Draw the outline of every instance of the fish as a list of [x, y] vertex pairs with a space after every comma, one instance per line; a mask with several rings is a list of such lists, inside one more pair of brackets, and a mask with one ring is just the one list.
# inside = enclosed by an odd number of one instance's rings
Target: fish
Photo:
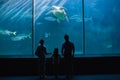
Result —
[[13, 41], [19, 41], [24, 40], [28, 38], [31, 39], [31, 35], [33, 34], [30, 33], [28, 34], [20, 34], [14, 37], [9, 38]]
[[45, 32], [45, 38], [48, 38], [51, 34], [49, 32]]
[[36, 25], [40, 25], [44, 23], [41, 22], [37, 22]]
[[45, 17], [44, 19], [48, 21], [55, 21], [57, 20], [53, 17]]
[[[83, 18], [79, 15], [74, 15], [70, 17], [70, 20], [74, 20], [76, 22], [82, 22], [83, 20]], [[92, 21], [92, 17], [85, 17], [84, 20], [85, 22]]]
[[112, 48], [114, 46], [111, 44], [107, 45], [106, 44], [106, 48]]
[[79, 15], [74, 15], [69, 18], [71, 19], [76, 19], [82, 17]]
[[5, 30], [0, 30], [0, 34], [5, 35], [10, 35], [8, 36], [12, 35], [16, 35], [17, 32], [15, 31], [11, 32], [13, 31]]

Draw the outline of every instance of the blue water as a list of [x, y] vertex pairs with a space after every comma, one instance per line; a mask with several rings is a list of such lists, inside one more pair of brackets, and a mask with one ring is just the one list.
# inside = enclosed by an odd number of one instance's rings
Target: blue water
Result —
[[[55, 47], [59, 47], [59, 53], [61, 53], [61, 47], [64, 42], [64, 34], [68, 34], [70, 38], [70, 41], [74, 43], [75, 47], [75, 54], [78, 55], [82, 55], [84, 54], [85, 56], [90, 55], [96, 56], [98, 55], [103, 56], [108, 55], [118, 55], [119, 57], [120, 49], [120, 32], [119, 34], [120, 26], [120, 14], [119, 4], [120, 6], [120, 0], [117, 1], [113, 0], [84, 0], [84, 16], [85, 26], [83, 26], [82, 16], [82, 8], [83, 10], [82, 4], [82, 0], [34, 0], [34, 5], [32, 0], [0, 0], [0, 55], [30, 55], [34, 54], [32, 50], [34, 50], [34, 53], [39, 43], [40, 38], [45, 40], [45, 44], [48, 53], [52, 53]], [[59, 6], [65, 7], [64, 8], [64, 9], [69, 20], [68, 23], [66, 19], [58, 23], [57, 20], [56, 16], [51, 12], [50, 14], [46, 15], [49, 11], [53, 11], [52, 5]], [[34, 17], [34, 27], [32, 24], [32, 20], [33, 20], [32, 16]], [[83, 34], [85, 34], [85, 41], [83, 41]], [[83, 52], [83, 48], [85, 48], [85, 55]], [[16, 32], [16, 35], [13, 34], [13, 32]], [[83, 31], [83, 27], [85, 28], [85, 31]], [[10, 32], [8, 34], [6, 30]], [[34, 37], [30, 35], [30, 34], [34, 35]], [[34, 12], [34, 15], [31, 14]], [[82, 44], [85, 43], [85, 45]]]

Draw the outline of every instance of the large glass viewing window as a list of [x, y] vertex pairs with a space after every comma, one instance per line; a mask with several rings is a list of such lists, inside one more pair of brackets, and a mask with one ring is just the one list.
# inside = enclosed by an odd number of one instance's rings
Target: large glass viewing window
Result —
[[[5, 55], [5, 56], [9, 55], [13, 56], [14, 55], [20, 56], [20, 55], [24, 56], [28, 55], [31, 56], [35, 55], [35, 53], [36, 49], [39, 44], [40, 39], [44, 39], [46, 48], [48, 53], [53, 53], [54, 48], [58, 48], [59, 50], [60, 55], [61, 53], [61, 49], [62, 45], [64, 42], [64, 34], [68, 34], [70, 38], [70, 41], [74, 43], [75, 47], [75, 55], [76, 57], [85, 56], [120, 56], [120, 25], [120, 8], [119, 10], [120, 1], [110, 0], [109, 1], [105, 0], [1, 0], [0, 3], [0, 56]], [[56, 9], [60, 9], [64, 14], [59, 14]]]
[[0, 55], [31, 55], [32, 53], [32, 35], [31, 37], [32, 33], [32, 1], [30, 0], [1, 0], [0, 3]]
[[103, 56], [108, 55], [106, 56], [113, 55], [118, 55], [118, 54], [120, 55], [120, 26], [119, 28], [120, 24], [120, 14], [119, 16], [120, 11], [119, 7], [120, 3], [120, 1], [111, 0], [107, 1], [109, 0], [85, 0], [85, 9], [84, 7], [85, 11], [85, 33], [86, 41], [85, 39], [86, 43], [85, 41], [86, 47], [86, 51], [85, 55], [99, 55]]
[[[49, 53], [52, 53], [54, 49], [55, 48], [59, 48], [59, 53], [61, 53], [61, 49], [62, 45], [64, 42], [64, 35], [67, 34], [68, 34], [70, 38], [70, 42], [71, 41], [74, 43], [76, 52], [74, 53], [77, 54], [82, 54], [82, 7], [81, 9], [82, 5], [81, 0], [73, 1], [75, 0], [59, 0], [61, 1], [53, 0], [55, 1], [51, 0], [46, 0], [40, 1], [42, 0], [36, 0], [35, 3], [35, 50], [38, 45], [40, 39], [44, 39], [45, 41], [45, 45], [47, 49], [48, 54]], [[63, 14], [64, 17], [60, 17], [65, 19], [63, 20], [58, 21], [59, 17], [55, 16], [56, 13], [57, 15], [57, 10], [56, 10], [52, 7], [55, 6], [59, 8], [62, 8], [63, 6], [64, 11], [66, 14], [67, 15]], [[55, 15], [54, 12], [54, 11], [56, 11]]]

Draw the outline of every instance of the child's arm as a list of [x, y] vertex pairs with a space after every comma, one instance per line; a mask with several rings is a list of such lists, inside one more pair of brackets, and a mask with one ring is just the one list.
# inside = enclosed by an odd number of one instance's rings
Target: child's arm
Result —
[[52, 64], [54, 64], [54, 55], [52, 54], [51, 56], [52, 60]]
[[59, 64], [61, 61], [61, 55], [59, 53], [58, 57], [59, 59]]

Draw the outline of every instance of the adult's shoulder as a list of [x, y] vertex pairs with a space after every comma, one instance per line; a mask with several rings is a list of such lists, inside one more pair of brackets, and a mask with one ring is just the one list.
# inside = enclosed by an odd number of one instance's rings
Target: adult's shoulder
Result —
[[63, 46], [67, 43], [65, 42], [61, 45]]
[[40, 48], [40, 46], [39, 44], [37, 48]]
[[45, 46], [42, 47], [47, 48]]
[[73, 42], [69, 41], [70, 44], [73, 44]]
[[72, 42], [70, 42], [71, 46], [74, 46], [74, 43]]

